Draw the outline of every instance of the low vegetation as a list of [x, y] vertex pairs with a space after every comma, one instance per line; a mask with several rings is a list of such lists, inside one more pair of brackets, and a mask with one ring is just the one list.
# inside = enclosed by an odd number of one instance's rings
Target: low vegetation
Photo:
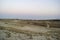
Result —
[[[58, 20], [17, 20], [17, 19], [0, 19], [0, 40], [60, 40], [60, 20], [58, 21]], [[44, 28], [47, 29], [47, 32], [44, 32], [44, 33], [43, 32], [34, 32], [34, 31], [30, 31], [30, 30], [21, 30], [21, 29], [18, 29], [20, 27], [20, 28], [22, 27], [23, 28], [25, 26], [28, 25], [28, 27], [32, 27], [33, 28], [31, 25], [34, 25], [36, 28], [37, 26], [40, 27], [40, 28], [43, 27]], [[50, 28], [47, 28], [47, 22], [50, 25]], [[11, 25], [11, 27], [6, 25]], [[6, 24], [4, 25], [4, 24]], [[15, 27], [17, 27], [15, 28]], [[2, 24], [3, 24], [3, 25]], [[7, 26], [7, 27], [6, 26]], [[41, 26], [41, 27], [40, 27]], [[42, 30], [43, 30], [43, 29]]]

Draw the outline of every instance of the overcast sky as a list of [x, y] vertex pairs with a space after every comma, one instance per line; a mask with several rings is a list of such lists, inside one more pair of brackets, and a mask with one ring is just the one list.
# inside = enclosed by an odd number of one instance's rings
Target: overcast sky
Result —
[[26, 19], [60, 19], [59, 16], [60, 18], [60, 8], [59, 10], [60, 6], [59, 8], [60, 4], [59, 6], [60, 2], [59, 0], [0, 0], [0, 18], [13, 18]]

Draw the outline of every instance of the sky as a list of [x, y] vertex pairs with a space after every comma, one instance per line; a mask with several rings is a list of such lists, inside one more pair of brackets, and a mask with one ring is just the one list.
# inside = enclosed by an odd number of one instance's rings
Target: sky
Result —
[[0, 18], [9, 18], [22, 19], [60, 19], [59, 16], [60, 18], [60, 7], [59, 3], [60, 5], [60, 0], [0, 0]]

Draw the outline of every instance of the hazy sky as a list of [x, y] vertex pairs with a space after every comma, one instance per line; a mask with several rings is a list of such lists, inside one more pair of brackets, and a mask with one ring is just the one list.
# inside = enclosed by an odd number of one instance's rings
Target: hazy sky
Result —
[[0, 0], [0, 18], [14, 18], [27, 19], [60, 19], [59, 16], [60, 18], [60, 10], [59, 12], [60, 8], [59, 10], [60, 6], [59, 8], [60, 4], [59, 6], [60, 2], [59, 0]]

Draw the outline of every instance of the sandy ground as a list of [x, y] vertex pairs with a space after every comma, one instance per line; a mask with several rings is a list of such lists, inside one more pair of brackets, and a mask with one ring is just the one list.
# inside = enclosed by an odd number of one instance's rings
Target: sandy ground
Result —
[[[0, 21], [0, 26], [2, 26], [2, 27], [6, 27], [6, 28], [9, 27], [9, 28], [12, 28], [26, 32], [24, 31], [35, 32], [35, 33], [31, 33], [30, 35], [29, 33], [21, 33], [20, 31], [19, 33], [15, 32], [16, 30], [15, 31], [9, 31], [9, 30], [0, 30], [0, 40], [60, 40], [60, 32], [59, 32], [60, 31], [60, 28], [46, 28], [41, 26], [35, 26], [35, 25], [24, 25], [22, 26], [20, 25], [18, 26], [18, 25], [16, 25], [16, 23], [13, 23], [13, 22], [12, 23], [11, 22], [7, 24], [5, 22]], [[35, 33], [37, 33], [36, 35]], [[31, 35], [34, 34], [34, 35]], [[11, 30], [11, 29], [10, 29]], [[37, 35], [38, 34], [38, 35]]]

